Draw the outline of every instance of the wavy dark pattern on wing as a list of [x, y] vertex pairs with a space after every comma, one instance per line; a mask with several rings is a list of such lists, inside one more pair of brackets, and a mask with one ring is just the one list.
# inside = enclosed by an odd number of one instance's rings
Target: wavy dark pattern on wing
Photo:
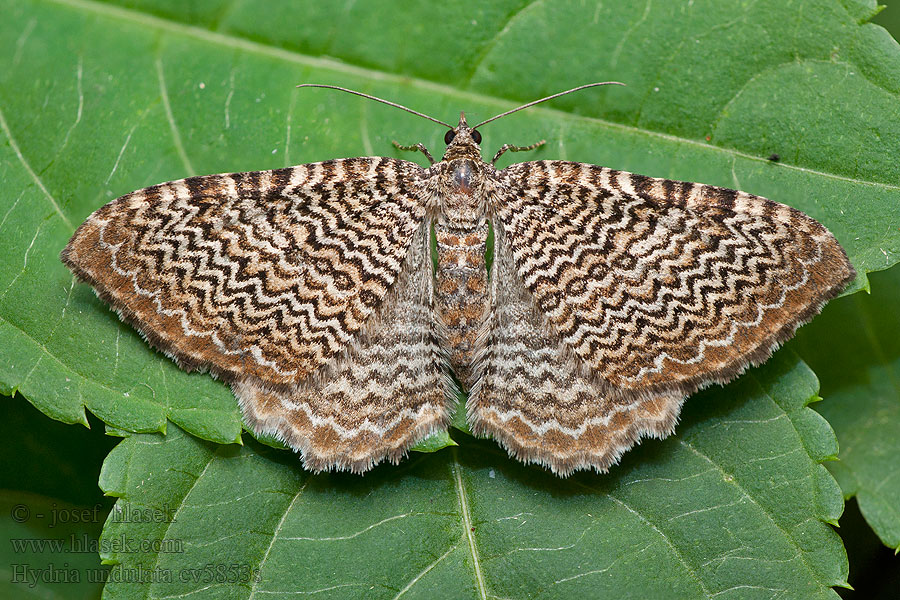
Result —
[[426, 212], [415, 191], [424, 171], [414, 163], [385, 158], [357, 158], [328, 161], [278, 170], [196, 177], [157, 185], [128, 194], [96, 211], [77, 231], [62, 254], [62, 260], [152, 343], [187, 369], [208, 369], [229, 381], [249, 376], [275, 384], [292, 385], [339, 358], [382, 301], [399, 274], [412, 239]]
[[516, 267], [535, 303], [561, 340], [598, 378], [598, 383], [641, 394], [674, 390], [686, 395], [711, 381], [728, 381], [748, 366], [763, 361], [802, 324], [810, 319], [856, 275], [841, 246], [821, 224], [795, 209], [747, 193], [706, 185], [651, 178], [592, 165], [558, 161], [541, 161], [515, 164], [497, 174], [500, 193], [494, 215], [505, 230]]
[[300, 452], [306, 468], [315, 471], [334, 469], [363, 472], [385, 459], [397, 464], [411, 446], [433, 432], [446, 428], [456, 401], [434, 330], [431, 305], [431, 276], [427, 226], [421, 226], [397, 281], [378, 313], [357, 336], [345, 356], [334, 367], [328, 377], [315, 377], [289, 389], [275, 388], [254, 378], [248, 378], [232, 385], [248, 423], [258, 432], [272, 433]]
[[562, 346], [558, 337], [549, 332], [543, 318], [537, 311], [515, 268], [502, 227], [496, 227], [492, 284], [495, 306], [485, 349], [478, 366], [476, 386], [471, 390], [467, 405], [468, 420], [475, 434], [493, 436], [518, 460], [543, 464], [560, 476], [566, 476], [575, 470], [589, 468], [604, 472], [642, 436], [665, 437], [673, 431], [684, 396], [676, 392], [627, 397], [607, 393], [594, 378], [585, 375], [577, 363], [580, 359]]

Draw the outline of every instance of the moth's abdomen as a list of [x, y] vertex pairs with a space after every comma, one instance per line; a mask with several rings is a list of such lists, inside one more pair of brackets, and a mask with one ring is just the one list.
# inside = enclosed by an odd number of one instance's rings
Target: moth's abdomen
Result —
[[435, 226], [438, 260], [435, 290], [435, 307], [452, 367], [461, 383], [468, 389], [472, 383], [471, 376], [473, 362], [478, 349], [477, 344], [480, 332], [490, 311], [490, 300], [485, 259], [485, 252], [488, 233], [488, 223], [483, 221], [473, 228], [457, 229], [438, 222]]

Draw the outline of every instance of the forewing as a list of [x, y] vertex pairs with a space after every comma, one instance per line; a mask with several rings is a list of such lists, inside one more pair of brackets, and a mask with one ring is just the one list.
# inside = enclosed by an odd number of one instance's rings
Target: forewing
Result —
[[841, 246], [821, 224], [793, 208], [742, 192], [717, 187], [645, 177], [592, 165], [558, 161], [518, 163], [498, 173], [494, 217], [504, 229], [517, 271], [539, 311], [562, 342], [598, 377], [598, 384], [627, 392], [691, 392], [710, 381], [726, 382], [749, 365], [763, 361], [802, 324], [809, 320], [856, 275]]
[[534, 305], [517, 272], [508, 248], [507, 236], [501, 226], [495, 226], [494, 264], [492, 278], [495, 305], [483, 360], [479, 365], [477, 382], [470, 392], [467, 409], [469, 423], [475, 435], [489, 435], [497, 440], [518, 460], [546, 465], [556, 474], [566, 476], [575, 470], [589, 468], [604, 472], [642, 436], [666, 437], [674, 427], [684, 397], [676, 392], [623, 396], [608, 392], [580, 368], [579, 358], [561, 344], [558, 337], [552, 334]]
[[245, 379], [232, 385], [240, 401], [247, 422], [258, 432], [272, 433], [301, 453], [306, 467], [315, 471], [335, 469], [363, 472], [384, 459], [397, 463], [409, 447], [434, 431], [446, 429], [455, 400], [434, 332], [430, 303], [431, 274], [427, 226], [423, 225], [416, 236], [397, 282], [382, 307], [359, 335], [346, 354], [322, 376], [317, 376], [287, 390], [274, 388], [254, 378]]
[[356, 158], [323, 162], [270, 171], [192, 177], [139, 190], [101, 207], [80, 226], [61, 255], [63, 262], [157, 347], [187, 369], [208, 369], [230, 381], [251, 377], [272, 385], [292, 385], [339, 358], [380, 304], [399, 275], [413, 237], [426, 212], [415, 191], [423, 171], [413, 163], [384, 158]]

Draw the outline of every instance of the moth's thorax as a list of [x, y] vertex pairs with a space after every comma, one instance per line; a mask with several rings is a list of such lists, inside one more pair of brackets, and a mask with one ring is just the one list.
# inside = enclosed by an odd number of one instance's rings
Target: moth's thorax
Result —
[[438, 222], [457, 229], [468, 229], [477, 227], [480, 222], [484, 221], [487, 209], [485, 182], [487, 165], [480, 160], [476, 161], [469, 159], [456, 159], [444, 163], [439, 177], [438, 188]]
[[443, 156], [442, 160], [447, 162], [462, 159], [468, 159], [473, 161], [482, 162], [481, 151], [479, 145], [472, 140], [468, 131], [460, 131], [448, 146]]

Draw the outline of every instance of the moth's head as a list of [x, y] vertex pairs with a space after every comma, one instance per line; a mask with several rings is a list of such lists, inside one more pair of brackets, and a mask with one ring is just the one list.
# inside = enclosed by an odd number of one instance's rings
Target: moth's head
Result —
[[445, 135], [444, 140], [447, 145], [443, 160], [450, 160], [462, 158], [477, 160], [481, 160], [480, 144], [482, 140], [481, 133], [474, 128], [468, 126], [465, 118], [465, 114], [461, 112], [459, 123], [456, 127], [448, 130]]

